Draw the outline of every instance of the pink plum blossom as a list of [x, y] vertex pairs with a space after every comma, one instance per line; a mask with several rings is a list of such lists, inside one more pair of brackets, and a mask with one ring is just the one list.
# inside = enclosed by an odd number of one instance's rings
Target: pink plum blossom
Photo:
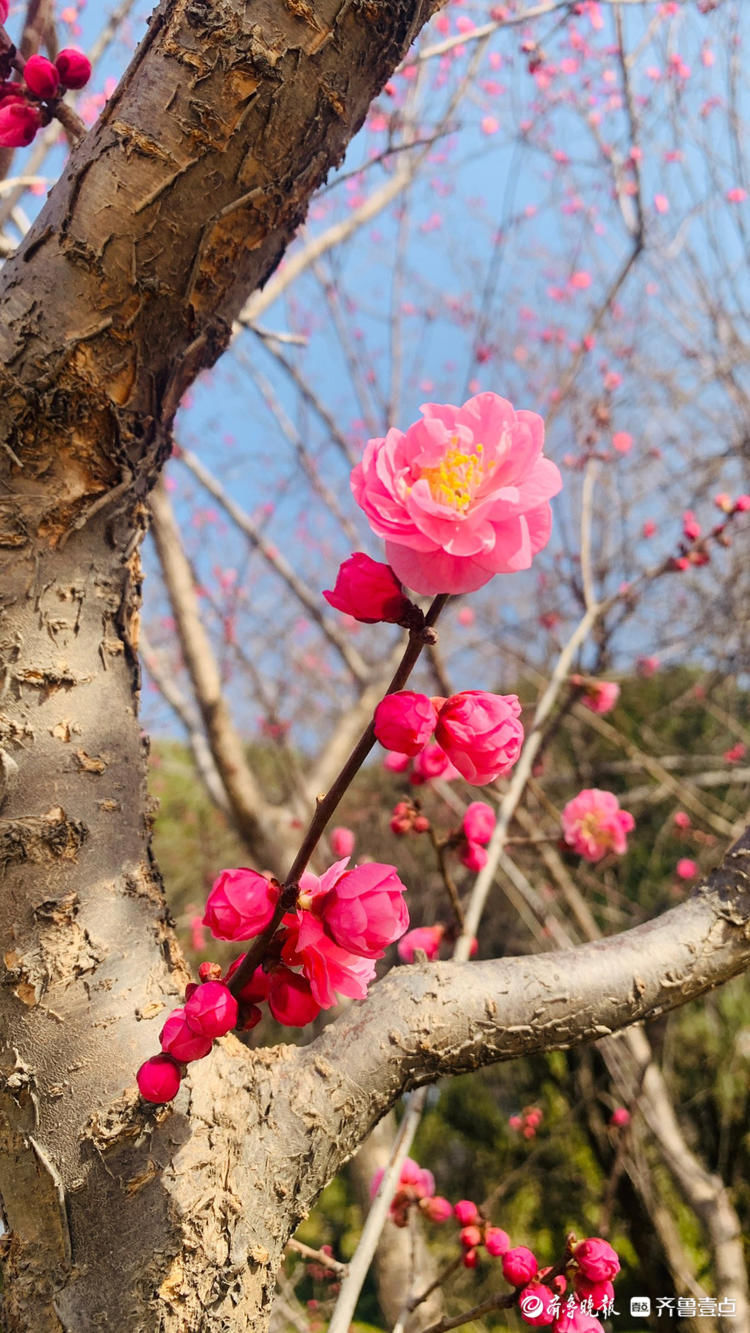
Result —
[[221, 981], [209, 981], [195, 987], [184, 1005], [184, 1017], [187, 1024], [199, 1036], [215, 1038], [222, 1036], [236, 1026], [238, 1015], [238, 1004], [236, 999]]
[[618, 1128], [624, 1127], [630, 1123], [631, 1117], [630, 1113], [625, 1107], [619, 1106], [614, 1109], [610, 1118], [610, 1123], [613, 1127]]
[[420, 785], [433, 780], [451, 781], [461, 776], [458, 770], [439, 743], [433, 742], [426, 745], [416, 757], [413, 770], [410, 776], [410, 782], [414, 785]]
[[622, 431], [615, 433], [612, 437], [612, 446], [617, 452], [625, 454], [629, 452], [632, 447], [633, 441], [633, 437], [627, 432]]
[[559, 1315], [559, 1296], [543, 1283], [534, 1282], [524, 1288], [519, 1297], [519, 1310], [524, 1321], [532, 1326], [539, 1327], [547, 1326], [553, 1323]]
[[309, 981], [303, 976], [282, 965], [271, 969], [269, 976], [268, 1002], [271, 1012], [277, 1021], [287, 1026], [302, 1027], [313, 1021], [319, 1014], [321, 1007], [313, 997]]
[[405, 689], [385, 696], [376, 707], [374, 718], [375, 734], [384, 748], [414, 757], [426, 744], [433, 732], [437, 721], [437, 714], [434, 704], [427, 696]]
[[186, 1022], [184, 1008], [178, 1008], [169, 1015], [160, 1034], [160, 1043], [162, 1050], [179, 1062], [186, 1063], [203, 1058], [209, 1054], [213, 1044], [213, 1038], [196, 1033]]
[[465, 780], [474, 785], [482, 785], [508, 773], [517, 761], [523, 741], [524, 732], [520, 720], [520, 703], [515, 695], [505, 696], [476, 690], [459, 693], [447, 700], [440, 710], [435, 733], [436, 739]]
[[367, 863], [343, 873], [327, 894], [320, 908], [323, 921], [338, 945], [367, 958], [381, 958], [388, 946], [403, 935], [409, 924], [408, 910], [403, 900], [403, 894], [406, 890], [393, 866], [376, 863]]
[[61, 82], [65, 88], [75, 90], [83, 88], [89, 81], [92, 71], [91, 63], [86, 55], [80, 50], [73, 48], [65, 48], [58, 53], [55, 63]]
[[287, 914], [282, 921], [286, 928], [282, 950], [282, 960], [292, 967], [301, 967], [310, 984], [312, 995], [321, 1008], [329, 1008], [337, 1004], [337, 993], [355, 999], [366, 997], [368, 985], [375, 975], [375, 962], [371, 959], [356, 955], [338, 945], [327, 932], [321, 920], [307, 910], [294, 914]]
[[419, 950], [424, 952], [429, 961], [437, 957], [446, 928], [440, 924], [426, 927], [419, 927], [407, 932], [399, 941], [397, 947], [398, 956], [402, 962], [409, 964], [414, 962], [415, 952]]
[[616, 1252], [606, 1240], [598, 1237], [590, 1237], [577, 1244], [574, 1249], [574, 1255], [579, 1268], [584, 1277], [592, 1282], [611, 1281], [620, 1270], [620, 1263]]
[[532, 1280], [538, 1271], [538, 1262], [531, 1250], [522, 1245], [507, 1251], [503, 1257], [503, 1273], [507, 1281], [514, 1286], [521, 1286]]
[[336, 826], [331, 830], [330, 837], [331, 848], [334, 854], [340, 858], [346, 858], [350, 857], [354, 849], [355, 843], [355, 836], [352, 830], [343, 826]]
[[616, 682], [599, 681], [587, 681], [585, 683], [585, 689], [580, 702], [591, 711], [597, 714], [606, 714], [614, 708], [620, 695], [620, 687]]
[[495, 574], [529, 568], [534, 555], [548, 543], [551, 526], [550, 498], [562, 488], [558, 468], [542, 455], [544, 424], [535, 412], [515, 411], [509, 401], [487, 391], [468, 400], [463, 406], [423, 404], [423, 419], [403, 432], [393, 427], [384, 438], [371, 439], [352, 475], [352, 491], [375, 533], [385, 539], [387, 560], [401, 581], [421, 594], [468, 592], [483, 586]]
[[38, 97], [44, 99], [54, 98], [58, 93], [60, 82], [58, 70], [52, 62], [42, 55], [36, 54], [30, 56], [25, 65], [23, 75], [28, 88]]
[[374, 623], [378, 622], [397, 623], [407, 615], [412, 605], [403, 593], [402, 587], [389, 565], [374, 560], [364, 553], [356, 552], [340, 565], [334, 590], [324, 591], [323, 596], [332, 607], [351, 616], [362, 623]]
[[583, 790], [564, 807], [562, 818], [564, 840], [577, 854], [594, 863], [600, 860], [609, 852], [623, 854], [627, 851], [626, 834], [636, 826], [633, 817], [629, 812], [620, 809], [618, 799], [613, 793], [595, 788]]
[[699, 872], [699, 868], [696, 862], [689, 858], [680, 858], [677, 863], [676, 868], [676, 872], [679, 878], [684, 880], [688, 880], [696, 877]]
[[24, 147], [30, 144], [41, 124], [41, 120], [37, 110], [24, 102], [6, 97], [0, 106], [0, 147]]
[[428, 1218], [432, 1222], [440, 1224], [450, 1219], [453, 1214], [453, 1208], [449, 1201], [442, 1196], [436, 1195], [426, 1199], [421, 1203], [420, 1208], [422, 1214]]
[[493, 1226], [486, 1226], [484, 1234], [484, 1241], [485, 1247], [490, 1255], [494, 1257], [499, 1257], [507, 1253], [510, 1248], [510, 1239], [507, 1233], [501, 1228]]
[[181, 1071], [170, 1055], [162, 1054], [146, 1060], [137, 1071], [136, 1078], [140, 1093], [145, 1100], [159, 1104], [172, 1100], [179, 1089], [181, 1078]]
[[485, 802], [477, 801], [469, 804], [463, 816], [462, 825], [463, 832], [467, 839], [485, 846], [490, 840], [495, 826], [496, 818], [493, 808]]
[[278, 902], [280, 889], [277, 884], [247, 867], [223, 870], [213, 885], [207, 900], [204, 921], [216, 939], [227, 940], [239, 940], [250, 939], [260, 934], [271, 921]]
[[468, 839], [464, 842], [459, 854], [459, 858], [462, 864], [471, 871], [478, 874], [488, 862], [488, 854], [484, 847], [478, 843]]
[[461, 1226], [464, 1227], [475, 1224], [479, 1218], [479, 1211], [475, 1203], [470, 1200], [464, 1199], [458, 1201], [454, 1206], [454, 1215]]
[[689, 815], [683, 811], [676, 811], [673, 817], [673, 822], [676, 827], [682, 830], [685, 830], [691, 827], [691, 820]]

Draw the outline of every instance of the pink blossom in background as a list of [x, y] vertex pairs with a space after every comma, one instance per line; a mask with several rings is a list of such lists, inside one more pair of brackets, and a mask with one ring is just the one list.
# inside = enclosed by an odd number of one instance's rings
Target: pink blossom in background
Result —
[[660, 214], [666, 214], [669, 210], [669, 200], [664, 194], [658, 193], [654, 195], [654, 209]]
[[[407, 1156], [402, 1166], [399, 1181], [399, 1187], [408, 1190], [414, 1199], [427, 1199], [433, 1196], [435, 1191], [435, 1182], [434, 1177], [430, 1171], [419, 1166], [417, 1162]], [[375, 1173], [370, 1184], [370, 1199], [374, 1198], [379, 1188], [384, 1175], [384, 1169], [380, 1168]]]
[[610, 1118], [610, 1124], [615, 1127], [623, 1127], [630, 1123], [631, 1117], [630, 1112], [624, 1107], [618, 1107], [614, 1109]]
[[412, 756], [406, 754], [395, 752], [389, 752], [385, 757], [383, 761], [383, 767], [387, 770], [391, 772], [397, 773], [405, 771], [410, 765]]
[[416, 758], [410, 780], [413, 785], [420, 785], [433, 780], [451, 781], [460, 777], [461, 775], [444, 750], [436, 741], [426, 745]]
[[453, 1208], [449, 1201], [442, 1196], [435, 1196], [426, 1199], [421, 1203], [420, 1210], [424, 1216], [434, 1223], [440, 1224], [450, 1219], [453, 1215]]
[[409, 926], [409, 916], [403, 897], [406, 887], [399, 878], [395, 867], [376, 863], [367, 863], [342, 874], [326, 896], [320, 909], [323, 921], [336, 942], [344, 948], [368, 958], [381, 958], [387, 947], [401, 937]]
[[726, 200], [731, 203], [743, 203], [747, 197], [747, 191], [742, 187], [731, 187], [726, 194]]
[[393, 427], [385, 437], [368, 441], [362, 462], [352, 471], [352, 491], [375, 533], [385, 539], [387, 560], [401, 582], [423, 594], [468, 592], [483, 586], [495, 574], [529, 568], [534, 555], [548, 543], [551, 526], [549, 500], [562, 486], [558, 468], [542, 455], [544, 424], [534, 412], [516, 411], [509, 402], [488, 391], [468, 400], [463, 406], [423, 404], [423, 419], [402, 432]]
[[724, 761], [730, 763], [738, 763], [745, 757], [746, 751], [746, 746], [740, 741], [723, 753]]
[[343, 826], [336, 826], [331, 830], [330, 837], [330, 843], [333, 853], [339, 858], [348, 858], [353, 854], [355, 843], [355, 836], [352, 830]]
[[191, 932], [191, 947], [196, 952], [202, 952], [206, 947], [205, 933], [203, 919], [199, 914], [191, 915], [189, 923]]
[[632, 447], [633, 443], [633, 437], [627, 432], [616, 432], [612, 437], [612, 446], [618, 452], [624, 454], [628, 453]]
[[272, 919], [279, 897], [279, 886], [253, 870], [245, 868], [223, 870], [214, 883], [208, 897], [203, 921], [217, 940], [241, 940], [253, 938], [261, 933]]
[[673, 817], [673, 822], [678, 829], [685, 830], [691, 826], [691, 820], [689, 815], [683, 811], [676, 811]]
[[520, 719], [520, 704], [516, 696], [501, 696], [482, 691], [465, 691], [449, 698], [439, 711], [436, 731], [436, 739], [465, 780], [474, 785], [483, 785], [510, 771], [520, 754], [524, 733]]
[[479, 873], [487, 863], [488, 859], [488, 854], [484, 847], [480, 844], [467, 839], [463, 844], [459, 852], [459, 859], [464, 866], [474, 873]]
[[657, 530], [657, 524], [652, 520], [648, 520], [643, 523], [642, 534], [644, 538], [649, 538], [654, 535]]
[[682, 517], [683, 534], [687, 541], [691, 541], [696, 540], [701, 534], [702, 529], [692, 510], [685, 510]]
[[590, 274], [585, 271], [577, 271], [572, 274], [569, 280], [569, 286], [574, 289], [579, 290], [587, 290], [591, 285], [592, 279]]
[[479, 1211], [475, 1203], [470, 1200], [463, 1199], [458, 1201], [454, 1206], [454, 1215], [461, 1226], [464, 1227], [475, 1224], [479, 1219]]
[[355, 999], [366, 997], [368, 984], [375, 977], [375, 963], [372, 959], [353, 954], [338, 945], [326, 931], [322, 922], [308, 910], [284, 916], [285, 935], [282, 951], [282, 960], [292, 967], [301, 967], [310, 984], [312, 996], [322, 1008], [329, 1008], [337, 1004], [337, 993]]
[[477, 801], [470, 804], [465, 811], [462, 822], [462, 828], [467, 840], [485, 845], [489, 842], [496, 823], [495, 810], [485, 802]]
[[465, 606], [460, 608], [457, 614], [457, 619], [458, 623], [465, 627], [471, 626], [475, 623], [476, 615], [474, 609], [468, 606]]
[[388, 565], [374, 560], [362, 552], [355, 552], [339, 567], [334, 590], [323, 591], [323, 596], [331, 606], [363, 623], [397, 623], [405, 617], [412, 605], [403, 593], [401, 585]]
[[439, 924], [432, 926], [415, 928], [407, 932], [398, 942], [397, 951], [400, 960], [405, 963], [410, 964], [414, 962], [415, 954], [417, 950], [423, 951], [428, 959], [432, 961], [437, 957], [445, 931], [445, 927]]
[[482, 133], [488, 136], [493, 135], [499, 131], [500, 124], [496, 117], [489, 115], [482, 118], [480, 126]]
[[643, 678], [649, 678], [657, 671], [660, 664], [657, 656], [640, 656], [636, 662], [636, 668], [639, 675]]
[[435, 706], [427, 696], [407, 690], [387, 695], [375, 708], [374, 727], [376, 737], [386, 749], [411, 756], [417, 755], [427, 742], [435, 728], [437, 717]]
[[584, 693], [579, 701], [592, 712], [602, 715], [611, 711], [615, 706], [620, 694], [620, 686], [614, 682], [600, 681], [602, 682], [587, 682]]
[[681, 858], [677, 863], [676, 868], [676, 872], [679, 878], [684, 880], [688, 880], [697, 876], [699, 872], [699, 868], [696, 862], [689, 858]]
[[624, 855], [627, 849], [626, 834], [636, 826], [631, 813], [620, 809], [618, 799], [613, 793], [596, 788], [583, 790], [565, 806], [561, 816], [564, 840], [576, 853], [593, 863], [599, 862], [609, 851]]

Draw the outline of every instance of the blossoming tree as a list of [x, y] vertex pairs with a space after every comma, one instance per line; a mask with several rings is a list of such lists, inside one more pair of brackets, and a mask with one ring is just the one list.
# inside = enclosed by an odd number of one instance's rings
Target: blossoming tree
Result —
[[[509, 1058], [599, 1039], [684, 1002], [745, 969], [749, 962], [746, 836], [737, 841], [698, 893], [655, 921], [571, 951], [468, 962], [477, 925], [548, 722], [576, 652], [604, 609], [625, 596], [595, 596], [591, 563], [582, 552], [583, 616], [524, 729], [517, 697], [479, 689], [475, 681], [430, 695], [406, 687], [447, 600], [524, 569], [548, 543], [558, 467], [542, 455], [543, 420], [490, 390], [433, 405], [403, 431], [397, 413], [356, 461], [351, 485], [388, 563], [357, 553], [328, 594], [330, 604], [369, 624], [401, 624], [406, 635], [390, 683], [364, 675], [356, 652], [329, 626], [329, 638], [362, 687], [351, 757], [333, 765], [322, 796], [300, 811], [271, 809], [248, 772], [210, 651], [190, 608], [193, 590], [182, 547], [171, 539], [168, 494], [157, 487], [149, 505], [214, 768], [256, 865], [224, 871], [211, 892], [205, 921], [217, 938], [242, 942], [238, 962], [227, 970], [209, 963], [196, 983], [179, 952], [151, 853], [144, 744], [137, 715], [140, 541], [148, 525], [148, 498], [171, 447], [179, 402], [226, 347], [251, 292], [269, 282], [312, 194], [337, 161], [436, 5], [427, 0], [240, 5], [239, 0], [162, 0], [127, 71], [90, 134], [61, 97], [89, 74], [73, 48], [56, 52], [48, 6], [31, 1], [16, 48], [4, 27], [0, 136], [5, 153], [31, 143], [54, 121], [62, 124], [74, 148], [48, 201], [3, 267], [1, 828], [4, 948], [1, 1197], [6, 1330], [264, 1328], [286, 1242], [331, 1177], [403, 1095], [441, 1077]], [[497, 810], [468, 806], [457, 837], [466, 866], [480, 871], [456, 923], [454, 961], [430, 961], [440, 928], [402, 941], [402, 957], [417, 961], [369, 987], [384, 950], [405, 934], [404, 885], [391, 864], [311, 861], [345, 790], [377, 740], [424, 775], [472, 784], [508, 779]], [[569, 1242], [549, 1285], [533, 1290], [527, 1320], [556, 1325], [556, 1333], [600, 1326], [579, 1308], [552, 1312], [553, 1283], [569, 1274], [581, 1301], [615, 1276], [617, 1260], [604, 1239]], [[586, 787], [565, 809], [565, 842], [590, 863], [619, 853], [633, 821], [614, 796]], [[508, 1305], [517, 1303], [539, 1273], [535, 1255], [491, 1226], [471, 1202], [458, 1214], [466, 1257], [484, 1249], [502, 1261]], [[303, 1027], [341, 995], [360, 1001], [333, 1019], [308, 1046], [249, 1047], [232, 1030], [252, 1030], [265, 1003], [280, 1023]], [[746, 1321], [744, 1278], [736, 1262], [736, 1244], [722, 1247], [723, 1273]], [[607, 710], [606, 682], [582, 677], [578, 686], [593, 717]], [[403, 1152], [388, 1167], [379, 1199], [425, 1181], [401, 1175]], [[672, 570], [701, 540], [693, 527], [659, 569]], [[420, 814], [408, 801], [395, 818], [417, 831]], [[726, 520], [740, 521], [746, 505], [727, 496]], [[660, 1084], [651, 1078], [649, 1114], [658, 1115]]]

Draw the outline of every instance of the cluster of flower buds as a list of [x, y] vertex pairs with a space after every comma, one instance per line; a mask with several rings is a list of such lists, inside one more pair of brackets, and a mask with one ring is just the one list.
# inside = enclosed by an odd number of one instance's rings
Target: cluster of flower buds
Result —
[[[594, 1310], [609, 1315], [614, 1305], [613, 1280], [621, 1268], [616, 1251], [605, 1239], [590, 1236], [579, 1242], [574, 1235], [568, 1236], [564, 1261], [555, 1268], [541, 1268], [533, 1251], [524, 1245], [512, 1247], [508, 1232], [490, 1223], [472, 1199], [461, 1199], [454, 1206], [444, 1197], [436, 1194], [433, 1174], [408, 1157], [402, 1166], [398, 1186], [390, 1206], [390, 1217], [396, 1226], [408, 1226], [410, 1208], [415, 1208], [428, 1220], [441, 1225], [451, 1220], [458, 1224], [463, 1266], [470, 1269], [477, 1267], [483, 1251], [488, 1257], [501, 1259], [504, 1279], [515, 1288], [519, 1312], [526, 1323], [535, 1327], [550, 1326], [553, 1333], [603, 1333], [602, 1325], [594, 1316]], [[385, 1173], [380, 1169], [373, 1178], [370, 1189], [371, 1199], [376, 1194]], [[569, 1280], [572, 1288], [564, 1300]]]
[[508, 1121], [509, 1127], [514, 1131], [520, 1133], [525, 1139], [531, 1139], [535, 1137], [543, 1118], [542, 1109], [536, 1106], [529, 1106], [522, 1109], [520, 1114], [511, 1115]]
[[[40, 54], [32, 55], [25, 62], [12, 48], [0, 57], [4, 66], [0, 87], [0, 147], [15, 148], [29, 146], [40, 128], [49, 122], [56, 103], [67, 90], [83, 88], [91, 77], [91, 63], [83, 53], [75, 49], [63, 49], [53, 62]], [[20, 71], [22, 82], [10, 77], [14, 70]]]
[[394, 807], [390, 824], [391, 831], [400, 836], [412, 833], [423, 833], [430, 830], [430, 820], [422, 813], [418, 802], [400, 801]]
[[371, 862], [348, 870], [348, 857], [335, 863], [319, 877], [307, 871], [301, 876], [292, 909], [280, 916], [283, 889], [276, 881], [247, 868], [224, 870], [211, 888], [203, 920], [217, 940], [248, 941], [269, 932], [261, 963], [235, 994], [229, 987], [243, 957], [236, 959], [223, 978], [218, 964], [201, 963], [201, 984], [188, 987], [185, 1006], [171, 1013], [161, 1033], [162, 1054], [144, 1062], [136, 1079], [143, 1098], [153, 1102], [166, 1102], [176, 1095], [186, 1064], [209, 1054], [213, 1040], [236, 1028], [247, 1032], [262, 1018], [261, 1004], [267, 1003], [274, 1018], [286, 1026], [305, 1027], [324, 1009], [335, 1005], [339, 995], [363, 999], [375, 972], [375, 963], [406, 930], [410, 921], [403, 897], [405, 888], [393, 866]]
[[714, 497], [714, 505], [727, 517], [722, 521], [713, 527], [704, 535], [702, 526], [691, 509], [684, 511], [682, 518], [682, 539], [676, 555], [670, 559], [669, 568], [675, 571], [684, 571], [692, 567], [708, 564], [710, 560], [709, 544], [712, 540], [725, 547], [730, 545], [730, 539], [725, 530], [727, 520], [750, 510], [750, 495], [742, 494], [734, 500], [727, 493], [723, 492]]
[[495, 811], [485, 802], [471, 802], [463, 815], [459, 847], [459, 860], [469, 869], [477, 873], [487, 864], [487, 853], [485, 849], [491, 838], [496, 822]]
[[626, 834], [632, 831], [635, 826], [634, 818], [629, 812], [620, 809], [619, 801], [613, 793], [595, 788], [583, 790], [564, 807], [562, 814], [562, 826], [564, 841], [572, 850], [592, 863], [598, 862], [610, 851], [622, 856], [627, 850]]
[[620, 695], [620, 686], [613, 682], [596, 680], [576, 673], [570, 677], [570, 684], [583, 691], [579, 701], [591, 711], [598, 714], [606, 714], [614, 708]]
[[431, 698], [413, 691], [403, 690], [386, 696], [376, 707], [374, 719], [374, 732], [384, 748], [404, 756], [413, 757], [423, 750], [433, 734], [438, 745], [461, 776], [472, 785], [484, 785], [509, 772], [520, 754], [524, 733], [520, 718], [521, 707], [516, 695], [503, 696], [477, 690], [465, 691], [448, 698], [437, 697]]

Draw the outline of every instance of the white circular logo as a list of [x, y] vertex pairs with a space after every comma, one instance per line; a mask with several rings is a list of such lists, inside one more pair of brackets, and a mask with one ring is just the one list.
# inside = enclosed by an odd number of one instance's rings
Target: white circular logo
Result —
[[540, 1296], [531, 1292], [527, 1292], [522, 1298], [520, 1302], [520, 1308], [523, 1315], [533, 1318], [541, 1314], [544, 1308], [544, 1302]]

